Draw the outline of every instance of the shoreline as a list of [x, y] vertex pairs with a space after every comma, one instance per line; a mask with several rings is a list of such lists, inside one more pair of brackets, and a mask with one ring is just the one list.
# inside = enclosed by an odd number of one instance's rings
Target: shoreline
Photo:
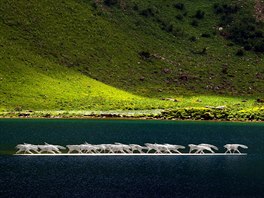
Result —
[[4, 111], [0, 112], [0, 119], [105, 119], [128, 120], [164, 120], [187, 121], [203, 121], [226, 122], [264, 122], [264, 106], [261, 105], [257, 107], [251, 108], [238, 108], [222, 106], [220, 107], [182, 107], [171, 109], [152, 109], [124, 110], [120, 109], [112, 110], [41, 110], [37, 111], [33, 110], [11, 111]]
[[75, 120], [73, 119], [84, 120], [138, 120], [149, 120], [170, 121], [189, 121], [204, 122], [202, 121], [211, 122], [228, 122], [259, 123], [264, 123], [264, 119], [259, 119], [240, 117], [239, 116], [235, 118], [221, 118], [211, 117], [207, 118], [199, 117], [201, 118], [193, 117], [184, 118], [169, 116], [163, 116], [160, 114], [154, 115], [136, 114], [138, 115], [122, 114], [115, 114], [111, 113], [107, 114], [95, 114], [87, 115], [65, 114], [58, 115], [55, 113], [53, 114], [51, 110], [50, 113], [51, 114], [39, 115], [33, 113], [28, 115], [29, 114], [20, 114], [12, 112], [7, 113], [3, 114], [0, 113], [0, 119], [22, 119], [20, 120], [27, 119], [43, 119], [43, 120], [47, 119], [53, 120], [60, 119]]

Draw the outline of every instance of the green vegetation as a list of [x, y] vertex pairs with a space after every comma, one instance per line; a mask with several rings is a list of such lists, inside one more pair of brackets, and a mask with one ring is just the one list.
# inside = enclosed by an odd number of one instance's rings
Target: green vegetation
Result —
[[[234, 3], [229, 5], [225, 3], [223, 4], [214, 4], [214, 12], [220, 16], [220, 25], [224, 27], [225, 31], [222, 32], [222, 35], [233, 41], [238, 44], [242, 45], [247, 50], [253, 50], [257, 52], [264, 52], [264, 24], [256, 20], [254, 15], [252, 15], [252, 11], [248, 10], [241, 9], [241, 5]], [[245, 4], [246, 6], [251, 5], [249, 4]]]
[[[250, 120], [248, 115], [254, 114], [254, 120], [263, 120], [264, 77], [263, 32], [263, 22], [254, 19], [254, 2], [249, 0], [243, 2], [239, 1], [228, 0], [223, 3], [219, 0], [211, 0], [191, 1], [187, 0], [175, 1], [163, 0], [151, 1], [129, 0], [104, 0], [100, 1], [78, 0], [39, 1], [29, 0], [1, 0], [0, 5], [0, 115], [15, 116], [26, 114], [45, 116], [47, 111], [52, 111], [48, 114], [56, 116], [56, 111], [73, 112], [65, 115], [84, 115], [82, 111], [137, 110], [167, 110], [157, 115], [161, 118], [165, 117], [188, 119], [205, 119], [204, 114], [214, 115], [211, 119], [239, 119]], [[220, 118], [214, 109], [224, 105], [225, 116]], [[158, 117], [154, 114], [149, 117]]]
[[254, 108], [239, 110], [235, 109], [223, 108], [223, 109], [219, 107], [217, 108], [181, 108], [169, 111], [165, 111], [161, 113], [160, 117], [166, 119], [182, 119], [201, 120], [214, 120], [235, 121], [263, 121], [264, 119], [264, 108]]

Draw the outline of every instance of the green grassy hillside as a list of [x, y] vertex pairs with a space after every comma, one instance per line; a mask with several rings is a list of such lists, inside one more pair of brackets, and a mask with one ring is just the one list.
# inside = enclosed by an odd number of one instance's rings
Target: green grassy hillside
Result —
[[[261, 103], [255, 101], [264, 97], [264, 55], [261, 47], [264, 43], [263, 22], [254, 20], [254, 1], [242, 1], [229, 0], [224, 3], [219, 0], [203, 0], [199, 1], [185, 0], [177, 1], [161, 0], [151, 1], [129, 0], [60, 0], [56, 1], [46, 0], [39, 1], [31, 0], [1, 0], [0, 5], [0, 107], [1, 111], [24, 110], [67, 110], [162, 109], [182, 107], [198, 107], [223, 105], [242, 108], [262, 107]], [[177, 102], [164, 100], [161, 98], [174, 98]], [[238, 35], [238, 31], [242, 30], [244, 34]]]

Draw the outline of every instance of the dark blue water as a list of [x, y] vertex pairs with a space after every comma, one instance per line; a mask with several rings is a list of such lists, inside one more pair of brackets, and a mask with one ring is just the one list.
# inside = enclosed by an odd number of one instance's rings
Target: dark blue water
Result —
[[98, 120], [0, 120], [0, 150], [2, 154], [13, 153], [15, 144], [25, 142], [36, 144], [47, 142], [62, 145], [80, 143], [86, 141], [92, 143], [112, 143], [116, 141], [126, 143], [135, 143], [142, 144], [146, 142], [169, 143], [186, 145], [190, 143], [210, 143], [221, 147], [226, 143], [241, 143], [249, 146], [246, 156], [122, 156], [87, 156], [75, 157], [71, 156], [49, 157], [0, 155], [0, 197], [136, 197], [264, 197], [264, 124], [244, 123], [222, 123], [188, 122], [144, 121]]

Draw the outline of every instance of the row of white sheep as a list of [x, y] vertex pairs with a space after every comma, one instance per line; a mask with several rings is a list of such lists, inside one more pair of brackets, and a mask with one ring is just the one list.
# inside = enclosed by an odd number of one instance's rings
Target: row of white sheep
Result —
[[[76, 152], [81, 154], [84, 153], [125, 153], [129, 154], [136, 153], [148, 153], [150, 152], [158, 154], [163, 153], [177, 153], [181, 154], [180, 149], [185, 149], [185, 146], [179, 145], [167, 144], [147, 143], [143, 146], [136, 144], [124, 144], [120, 143], [110, 144], [101, 144], [95, 145], [85, 142], [84, 144], [76, 145], [66, 145], [66, 148], [62, 146], [58, 145], [54, 145], [46, 143], [43, 145], [36, 145], [24, 143], [25, 144], [19, 144], [15, 147], [19, 150], [15, 153], [24, 153], [34, 154], [33, 152], [40, 154], [41, 153], [53, 153], [51, 154], [61, 153], [61, 149], [62, 150], [68, 149], [68, 153]], [[210, 144], [206, 144], [202, 143], [197, 145], [193, 144], [189, 144], [189, 153], [204, 154], [206, 150], [208, 152], [215, 153], [214, 149], [215, 150], [219, 149], [215, 146]], [[226, 150], [225, 154], [226, 153], [234, 153], [236, 152], [241, 153], [238, 149], [240, 147], [245, 149], [249, 148], [247, 146], [240, 144], [227, 144], [223, 146]]]

